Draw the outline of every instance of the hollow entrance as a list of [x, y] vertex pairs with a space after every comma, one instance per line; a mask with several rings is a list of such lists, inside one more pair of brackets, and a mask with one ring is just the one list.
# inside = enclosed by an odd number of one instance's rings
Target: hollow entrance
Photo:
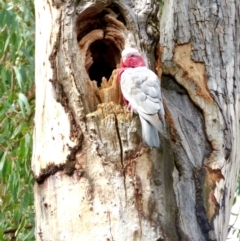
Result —
[[91, 44], [89, 49], [91, 54], [92, 59], [92, 63], [88, 70], [88, 73], [91, 80], [95, 80], [99, 88], [101, 86], [102, 78], [104, 77], [107, 79], [109, 79], [111, 75], [113, 70], [116, 69], [117, 64], [119, 63], [120, 57], [120, 52], [119, 50], [112, 41], [105, 39], [100, 39], [102, 40], [97, 40]]

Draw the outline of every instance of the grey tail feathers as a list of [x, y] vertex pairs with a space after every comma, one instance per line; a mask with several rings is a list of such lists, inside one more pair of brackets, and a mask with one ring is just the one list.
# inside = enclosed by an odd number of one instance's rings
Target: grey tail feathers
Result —
[[158, 131], [155, 127], [142, 117], [139, 115], [142, 127], [142, 136], [143, 140], [148, 146], [153, 147], [159, 148], [160, 146], [160, 142], [159, 138]]

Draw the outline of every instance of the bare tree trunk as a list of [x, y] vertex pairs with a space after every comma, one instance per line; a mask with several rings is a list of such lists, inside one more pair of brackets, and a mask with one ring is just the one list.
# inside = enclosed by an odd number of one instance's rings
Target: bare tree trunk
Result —
[[[147, 240], [226, 240], [229, 216], [239, 168], [239, 157], [237, 150], [239, 143], [239, 58], [237, 54], [240, 50], [239, 23], [240, 6], [238, 2], [177, 1], [165, 0], [159, 25], [159, 1], [129, 1], [125, 0], [73, 1], [40, 1], [35, 1], [36, 11], [36, 105], [34, 144], [32, 167], [35, 179], [36, 240], [118, 240]], [[169, 129], [169, 139], [161, 137], [161, 147], [153, 150], [142, 143], [140, 122], [137, 115], [131, 115], [123, 106], [117, 77], [121, 51], [128, 45], [139, 49], [145, 57], [147, 63], [161, 78], [167, 120]]]
[[[206, 240], [225, 240], [227, 235], [227, 229], [232, 202], [239, 169], [239, 157], [238, 150], [240, 133], [239, 122], [239, 83], [240, 75], [239, 71], [240, 59], [238, 54], [240, 49], [239, 30], [240, 22], [240, 2], [230, 2], [216, 1], [212, 2], [202, 1], [190, 1], [173, 3], [172, 0], [165, 2], [161, 24], [161, 34], [160, 43], [163, 48], [162, 60], [163, 64], [163, 73], [173, 76], [174, 80], [186, 90], [185, 94], [167, 87], [165, 92], [166, 104], [170, 118], [173, 123], [171, 130], [172, 147], [175, 154], [175, 164], [177, 168], [174, 172], [175, 183], [174, 188], [180, 213], [180, 228], [194, 240], [198, 240], [190, 235], [192, 231], [185, 228], [197, 218], [200, 230]], [[194, 117], [189, 105], [193, 104], [198, 107], [199, 118]], [[196, 217], [189, 218], [189, 207], [193, 208]], [[183, 200], [188, 197], [189, 205]], [[207, 140], [201, 137], [206, 134]]]

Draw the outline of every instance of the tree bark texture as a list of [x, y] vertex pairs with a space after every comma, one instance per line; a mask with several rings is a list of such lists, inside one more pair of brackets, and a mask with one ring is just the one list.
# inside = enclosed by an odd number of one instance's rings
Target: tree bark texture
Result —
[[[240, 61], [238, 55], [240, 48], [239, 28], [240, 6], [238, 2], [208, 1], [181, 1], [165, 0], [161, 10], [161, 21], [159, 22], [159, 1], [98, 0], [80, 1], [36, 1], [36, 109], [32, 168], [35, 179], [36, 240], [115, 240], [154, 241], [169, 240], [226, 240], [229, 216], [239, 168], [239, 155], [237, 149], [239, 145], [239, 71]], [[170, 139], [161, 137], [161, 147], [158, 149], [146, 147], [142, 142], [140, 121], [137, 115], [129, 113], [123, 105], [118, 80], [118, 66], [122, 50], [128, 46], [135, 47], [142, 53], [149, 67], [160, 76]]]

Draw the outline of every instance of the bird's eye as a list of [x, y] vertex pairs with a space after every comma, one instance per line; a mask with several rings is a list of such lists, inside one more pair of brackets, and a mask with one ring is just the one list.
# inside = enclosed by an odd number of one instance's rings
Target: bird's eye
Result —
[[131, 57], [134, 57], [134, 54], [132, 54]]

